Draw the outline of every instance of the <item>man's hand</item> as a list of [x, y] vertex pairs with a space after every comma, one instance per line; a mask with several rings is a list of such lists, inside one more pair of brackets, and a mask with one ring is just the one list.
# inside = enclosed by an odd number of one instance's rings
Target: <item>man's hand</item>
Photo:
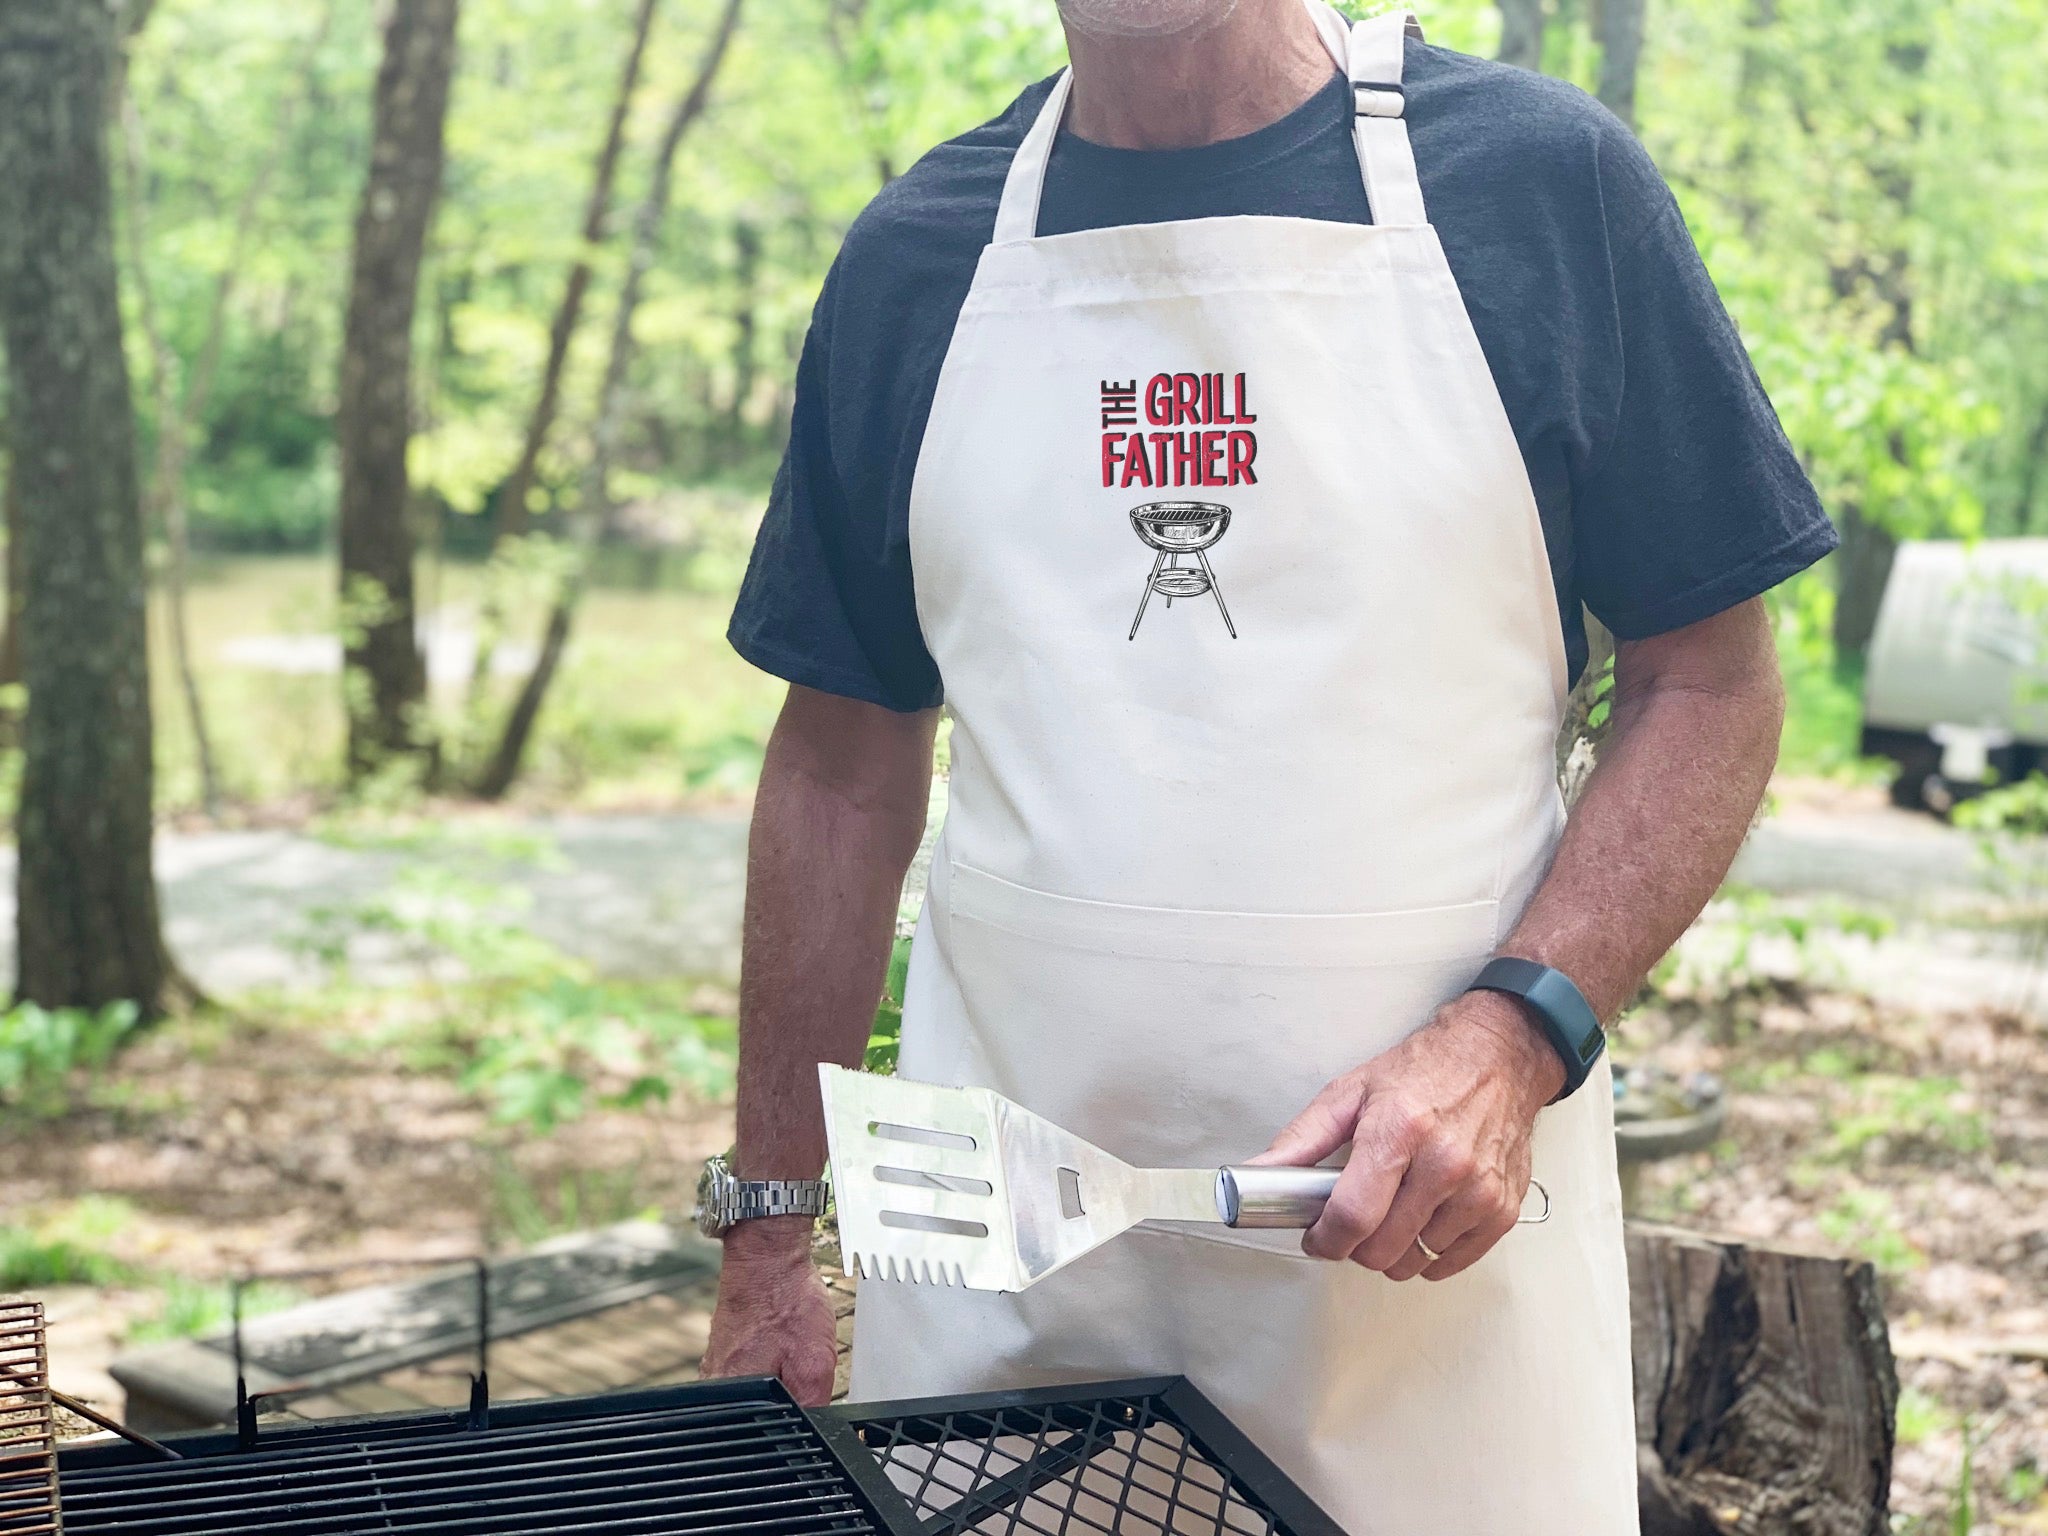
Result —
[[802, 1406], [823, 1406], [831, 1400], [836, 1368], [836, 1328], [828, 1292], [810, 1257], [810, 1217], [771, 1218], [745, 1223], [728, 1233], [709, 1343], [699, 1371], [704, 1378], [755, 1375], [776, 1376]]
[[[1393, 1280], [1446, 1278], [1468, 1268], [1514, 1227], [1531, 1177], [1530, 1144], [1536, 1113], [1564, 1084], [1563, 1066], [1515, 1001], [1494, 992], [1473, 992], [1446, 1003], [1425, 1027], [1372, 1060], [1330, 1083], [1253, 1163], [1311, 1167], [1350, 1142], [1352, 1155], [1320, 1220], [1304, 1234], [1303, 1250], [1315, 1257], [1352, 1260]], [[1441, 1256], [1432, 1262], [1416, 1244], [1418, 1236]]]

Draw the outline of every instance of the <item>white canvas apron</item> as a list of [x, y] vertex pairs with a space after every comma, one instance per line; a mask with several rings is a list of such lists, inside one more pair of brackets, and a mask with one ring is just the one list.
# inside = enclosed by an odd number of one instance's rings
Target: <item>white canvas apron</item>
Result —
[[[1269, 217], [1207, 219], [1035, 237], [1039, 188], [1068, 93], [1064, 75], [1020, 149], [945, 361], [916, 471], [910, 518], [919, 616], [953, 714], [951, 806], [912, 957], [900, 1070], [919, 1080], [990, 1085], [1136, 1164], [1210, 1166], [1256, 1154], [1327, 1080], [1395, 1044], [1470, 981], [1539, 881], [1562, 823], [1551, 749], [1567, 687], [1560, 629], [1538, 513], [1511, 428], [1423, 203], [1403, 121], [1398, 91], [1361, 88], [1357, 138], [1373, 226]], [[1533, 1160], [1555, 1208], [1449, 1282], [1405, 1282], [1300, 1255], [1298, 1234], [1140, 1228], [1016, 1297], [874, 1282], [859, 1297], [853, 1393], [864, 1399], [1164, 1373], [1186, 1374], [1355, 1536], [1619, 1536], [1636, 1530], [1627, 1298], [1605, 1064], [1579, 1093], [1539, 1117]], [[1323, 39], [1361, 87], [1400, 80], [1402, 17], [1346, 26], [1314, 2]]]

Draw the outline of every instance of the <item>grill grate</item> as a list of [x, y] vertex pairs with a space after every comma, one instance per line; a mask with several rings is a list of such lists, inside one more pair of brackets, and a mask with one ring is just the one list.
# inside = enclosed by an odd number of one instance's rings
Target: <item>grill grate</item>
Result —
[[[252, 1449], [233, 1432], [172, 1437], [179, 1460], [152, 1459], [148, 1446], [79, 1443], [60, 1452], [63, 1530], [71, 1536], [407, 1536], [967, 1536], [1342, 1536], [1335, 1525], [1190, 1386], [1176, 1377], [806, 1412], [770, 1380], [717, 1381], [584, 1398], [525, 1401], [490, 1408], [488, 1427], [463, 1412], [439, 1410], [265, 1428]], [[57, 1528], [0, 1522], [3, 1536]]]
[[59, 1531], [56, 1500], [56, 1448], [54, 1411], [49, 1386], [42, 1304], [17, 1297], [0, 1297], [0, 1531], [12, 1536], [32, 1536]]
[[236, 1452], [226, 1436], [223, 1455], [204, 1455], [189, 1436], [178, 1439], [185, 1461], [66, 1465], [62, 1488], [66, 1536], [237, 1536], [352, 1536], [356, 1533], [434, 1532], [452, 1536], [560, 1536], [600, 1532], [620, 1536], [877, 1536], [881, 1530], [846, 1474], [794, 1403], [762, 1383], [739, 1383], [587, 1399], [563, 1399], [494, 1409], [492, 1427], [474, 1430], [453, 1414], [386, 1416], [266, 1433], [257, 1451]]
[[848, 1420], [917, 1517], [921, 1536], [1232, 1536], [1340, 1536], [1337, 1527], [1205, 1399], [1177, 1377], [1158, 1380], [847, 1409]]
[[1228, 512], [1229, 508], [1218, 504], [1195, 502], [1160, 502], [1134, 508], [1130, 514], [1133, 518], [1151, 525], [1211, 521]]

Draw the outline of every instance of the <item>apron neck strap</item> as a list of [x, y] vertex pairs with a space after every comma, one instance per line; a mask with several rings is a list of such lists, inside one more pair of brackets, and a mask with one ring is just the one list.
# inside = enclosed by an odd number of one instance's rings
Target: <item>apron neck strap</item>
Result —
[[992, 236], [992, 244], [1007, 244], [1027, 241], [1036, 237], [1040, 199], [1052, 145], [1062, 122], [1071, 91], [1071, 67], [1061, 70], [1047, 99], [1016, 152], [1009, 167]]
[[[1382, 225], [1418, 225], [1427, 222], [1405, 120], [1405, 96], [1402, 85], [1405, 35], [1423, 35], [1412, 14], [1392, 12], [1346, 27], [1342, 17], [1321, 0], [1304, 0], [1324, 45], [1352, 84], [1355, 142], [1373, 221]], [[1010, 244], [1035, 238], [1046, 167], [1071, 94], [1071, 70], [1063, 69], [1011, 162], [996, 217], [991, 243]]]
[[[1352, 87], [1354, 136], [1372, 218], [1376, 224], [1390, 226], [1423, 225], [1427, 220], [1405, 118], [1406, 102], [1403, 79], [1405, 37], [1421, 38], [1421, 30], [1411, 14], [1396, 11], [1359, 22], [1350, 28], [1346, 54], [1340, 57]], [[1313, 10], [1328, 11], [1318, 0], [1310, 0]]]

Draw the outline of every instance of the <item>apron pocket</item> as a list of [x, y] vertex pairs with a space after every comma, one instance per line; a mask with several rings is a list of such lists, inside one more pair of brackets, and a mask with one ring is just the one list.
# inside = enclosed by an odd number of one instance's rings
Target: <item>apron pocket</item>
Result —
[[[1494, 948], [1497, 901], [1371, 913], [1285, 914], [1125, 906], [1039, 891], [959, 863], [941, 863], [932, 889], [930, 979], [924, 1018], [906, 1018], [903, 1071], [927, 1080], [984, 1083], [1137, 1166], [1213, 1167], [1253, 1156], [1333, 1077], [1378, 1054], [1424, 1023], [1442, 1001], [1463, 989]], [[1192, 1226], [1175, 1231], [1298, 1254], [1299, 1235]]]
[[1487, 956], [1495, 943], [1499, 901], [1490, 899], [1445, 906], [1364, 913], [1302, 914], [1129, 906], [1043, 892], [954, 861], [947, 870], [949, 914], [957, 921], [997, 929], [1023, 941], [1144, 960], [1256, 967], [1375, 969]]

